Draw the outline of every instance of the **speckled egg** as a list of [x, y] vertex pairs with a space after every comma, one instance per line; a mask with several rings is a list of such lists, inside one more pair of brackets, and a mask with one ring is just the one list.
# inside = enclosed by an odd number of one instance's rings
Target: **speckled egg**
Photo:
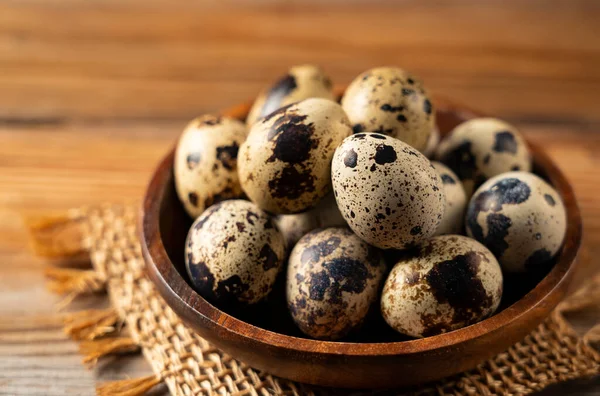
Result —
[[291, 250], [300, 238], [309, 232], [317, 228], [341, 227], [347, 225], [339, 210], [333, 194], [329, 194], [322, 199], [316, 207], [308, 211], [302, 213], [286, 215], [279, 215], [274, 218], [275, 224], [277, 225], [285, 239], [288, 249]]
[[277, 110], [253, 125], [245, 143], [241, 146], [238, 158], [239, 175], [242, 188], [249, 198], [260, 207], [269, 212], [279, 214], [290, 214], [304, 211], [313, 207], [331, 191], [331, 160], [336, 147], [352, 132], [348, 119], [340, 105], [330, 100], [317, 98], [310, 98]]
[[393, 268], [385, 282], [381, 300], [381, 312], [386, 322], [398, 332], [414, 337], [426, 337], [458, 329], [477, 322], [493, 314], [500, 304], [503, 288], [503, 278], [499, 264], [491, 252], [477, 241], [458, 235], [446, 235], [433, 237], [405, 255]]
[[291, 68], [286, 75], [282, 77], [270, 87], [262, 91], [254, 103], [247, 117], [246, 122], [249, 126], [255, 123], [258, 119], [267, 115], [279, 108], [304, 99], [311, 98], [323, 98], [333, 100], [335, 99], [331, 80], [320, 67], [313, 65], [299, 65]]
[[566, 211], [560, 196], [550, 185], [536, 175], [525, 172], [509, 172], [490, 179], [479, 188], [469, 202], [466, 217], [467, 234], [481, 242], [493, 252], [505, 271], [512, 273], [543, 270], [561, 247], [566, 233]]
[[440, 141], [441, 137], [439, 130], [437, 127], [435, 127], [429, 137], [428, 140], [427, 144], [425, 148], [422, 152], [427, 158], [432, 158], [435, 154], [435, 152]]
[[174, 177], [177, 194], [186, 211], [192, 218], [196, 218], [208, 207], [222, 200], [239, 197], [243, 194], [239, 182], [237, 170], [237, 158], [239, 146], [244, 142], [247, 132], [245, 125], [236, 119], [208, 115], [204, 115], [189, 123], [178, 142], [175, 154], [174, 167]]
[[339, 339], [361, 325], [372, 304], [376, 301], [385, 270], [385, 265], [379, 250], [367, 244], [346, 228], [327, 228], [313, 231], [301, 238], [294, 248], [289, 258], [286, 291], [289, 310], [295, 322], [302, 332], [314, 338], [332, 340]]
[[356, 77], [348, 87], [342, 99], [342, 105], [352, 123], [354, 132], [375, 132], [397, 138], [419, 150], [424, 150], [426, 146], [430, 135], [435, 126], [435, 112], [429, 97], [421, 82], [407, 72], [402, 69], [393, 67], [382, 67], [369, 70]]
[[274, 217], [274, 221], [284, 237], [287, 249], [291, 250], [301, 237], [313, 230], [319, 227], [318, 220], [312, 210], [305, 212], [296, 214], [284, 215], [279, 215]]
[[440, 177], [427, 158], [410, 146], [394, 138], [375, 133], [359, 133], [346, 138], [336, 151], [332, 163], [332, 182], [338, 206], [344, 218], [352, 230], [365, 241], [380, 248], [394, 248], [401, 249], [433, 235], [441, 220], [444, 212], [445, 200]]
[[464, 215], [467, 204], [467, 198], [462, 184], [454, 172], [444, 165], [438, 162], [431, 162], [437, 172], [441, 178], [446, 202], [443, 218], [434, 235], [453, 234], [461, 234], [463, 229]]
[[528, 148], [519, 131], [513, 126], [503, 121], [492, 118], [477, 118], [465, 122], [459, 125], [451, 132], [449, 136], [440, 143], [436, 152], [435, 158], [452, 169], [462, 181], [468, 197], [487, 179], [505, 172], [514, 171], [531, 171], [531, 160]]
[[282, 266], [285, 253], [285, 245], [283, 237], [272, 221], [269, 215], [250, 202], [242, 200], [229, 200], [211, 206], [193, 223], [187, 237], [185, 252], [185, 263], [191, 281], [195, 289], [204, 297], [210, 301], [220, 304], [239, 303], [252, 304], [256, 303], [268, 295]]

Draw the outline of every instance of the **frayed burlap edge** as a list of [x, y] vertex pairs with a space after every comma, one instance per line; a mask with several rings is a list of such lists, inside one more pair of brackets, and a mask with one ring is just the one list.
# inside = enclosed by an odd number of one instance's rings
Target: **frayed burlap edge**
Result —
[[[74, 256], [85, 252], [89, 253], [93, 268], [88, 270], [48, 267], [49, 289], [65, 295], [63, 307], [79, 295], [107, 290], [112, 308], [105, 310], [88, 310], [69, 315], [65, 319], [65, 332], [79, 342], [84, 364], [91, 365], [107, 355], [140, 350], [152, 367], [155, 375], [101, 384], [96, 388], [99, 395], [135, 396], [143, 394], [160, 383], [165, 383], [172, 395], [283, 395], [338, 394], [342, 391], [318, 388], [281, 379], [253, 369], [218, 350], [185, 326], [159, 295], [152, 284], [143, 274], [144, 265], [137, 233], [137, 205], [108, 205], [96, 208], [73, 210], [64, 215], [28, 222], [33, 246], [37, 253], [50, 257]], [[534, 392], [556, 383], [600, 374], [600, 355], [592, 345], [600, 340], [600, 327], [596, 326], [580, 338], [565, 319], [563, 314], [581, 309], [600, 302], [600, 275], [585, 286], [560, 304], [549, 318], [523, 340], [475, 369], [411, 391], [381, 392], [387, 394], [444, 395], [522, 395]]]

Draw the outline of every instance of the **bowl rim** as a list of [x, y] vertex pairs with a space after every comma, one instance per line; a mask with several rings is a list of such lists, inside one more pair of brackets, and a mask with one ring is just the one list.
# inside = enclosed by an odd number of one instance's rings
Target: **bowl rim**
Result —
[[[361, 343], [317, 340], [286, 335], [256, 326], [236, 318], [212, 305], [193, 290], [178, 272], [169, 258], [162, 241], [158, 217], [165, 191], [169, 186], [174, 156], [174, 148], [162, 159], [152, 176], [145, 193], [141, 210], [140, 225], [142, 252], [148, 268], [154, 273], [153, 282], [159, 281], [165, 286], [158, 288], [161, 293], [169, 293], [197, 315], [209, 322], [212, 326], [246, 339], [273, 347], [291, 350], [302, 353], [315, 353], [337, 355], [364, 356], [404, 355], [435, 351], [436, 349], [450, 347], [485, 336], [517, 321], [529, 312], [544, 306], [549, 297], [564, 290], [563, 283], [568, 281], [573, 274], [582, 236], [582, 224], [580, 212], [572, 187], [564, 175], [543, 150], [526, 140], [536, 164], [540, 165], [563, 200], [567, 215], [567, 230], [562, 248], [553, 268], [536, 286], [520, 299], [502, 311], [482, 321], [460, 329], [434, 336], [404, 341], [371, 343]], [[434, 102], [458, 113], [481, 117], [480, 113], [436, 96]], [[240, 104], [221, 113], [238, 119], [244, 117], [252, 102]], [[178, 284], [177, 291], [167, 280], [167, 272], [172, 273]], [[189, 300], [182, 299], [181, 294], [192, 296]], [[543, 311], [549, 311], [554, 307], [543, 307]]]

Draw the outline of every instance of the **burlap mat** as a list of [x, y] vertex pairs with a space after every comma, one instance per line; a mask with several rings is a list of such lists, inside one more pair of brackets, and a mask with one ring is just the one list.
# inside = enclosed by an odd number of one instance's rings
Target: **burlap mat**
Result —
[[[65, 331], [79, 341], [85, 364], [90, 364], [107, 355], [141, 350], [155, 374], [147, 377], [106, 383], [98, 386], [98, 395], [141, 395], [163, 381], [172, 395], [280, 395], [337, 394], [343, 392], [294, 383], [253, 369], [215, 348], [184, 325], [158, 294], [153, 285], [144, 275], [144, 266], [137, 231], [137, 205], [123, 205], [71, 211], [66, 215], [29, 222], [34, 247], [39, 254], [55, 257], [89, 254], [94, 269], [87, 270], [50, 267], [47, 272], [51, 290], [65, 294], [65, 305], [80, 294], [107, 291], [113, 308], [106, 310], [89, 310], [67, 316]], [[600, 374], [600, 355], [592, 345], [600, 339], [600, 327], [596, 326], [581, 338], [564, 319], [563, 314], [600, 302], [600, 277], [597, 277], [557, 307], [552, 316], [522, 341], [471, 371], [409, 391], [388, 391], [384, 394], [494, 395], [519, 395], [532, 393], [555, 383]]]

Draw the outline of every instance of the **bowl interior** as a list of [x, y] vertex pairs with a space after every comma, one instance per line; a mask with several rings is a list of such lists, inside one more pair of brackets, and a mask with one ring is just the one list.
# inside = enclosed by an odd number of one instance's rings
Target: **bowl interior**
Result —
[[[176, 195], [171, 168], [161, 201], [159, 217], [159, 230], [164, 248], [170, 260], [180, 276], [191, 286], [184, 264], [184, 249], [186, 234], [193, 220], [186, 214]], [[265, 301], [251, 307], [236, 311], [231, 309], [223, 310], [228, 314], [242, 321], [266, 330], [285, 335], [303, 338], [308, 338], [301, 333], [294, 324], [285, 305], [285, 274], [282, 272], [273, 291]], [[375, 303], [363, 328], [341, 340], [347, 342], [375, 343], [405, 341], [411, 339], [393, 331], [383, 320]], [[538, 285], [554, 267], [553, 262], [544, 272], [515, 276], [505, 276], [503, 300], [495, 316], [512, 306]], [[442, 136], [446, 135], [450, 130], [463, 121], [478, 116], [475, 112], [461, 109], [459, 112], [455, 107], [448, 105], [439, 100], [437, 108], [437, 124]], [[532, 147], [534, 155], [534, 172], [555, 186], [565, 200], [565, 187], [572, 194], [568, 185], [546, 156], [536, 148]], [[243, 117], [243, 111], [234, 111], [234, 116]], [[560, 260], [563, 255], [560, 251], [554, 261]], [[568, 213], [569, 218], [578, 214]]]

